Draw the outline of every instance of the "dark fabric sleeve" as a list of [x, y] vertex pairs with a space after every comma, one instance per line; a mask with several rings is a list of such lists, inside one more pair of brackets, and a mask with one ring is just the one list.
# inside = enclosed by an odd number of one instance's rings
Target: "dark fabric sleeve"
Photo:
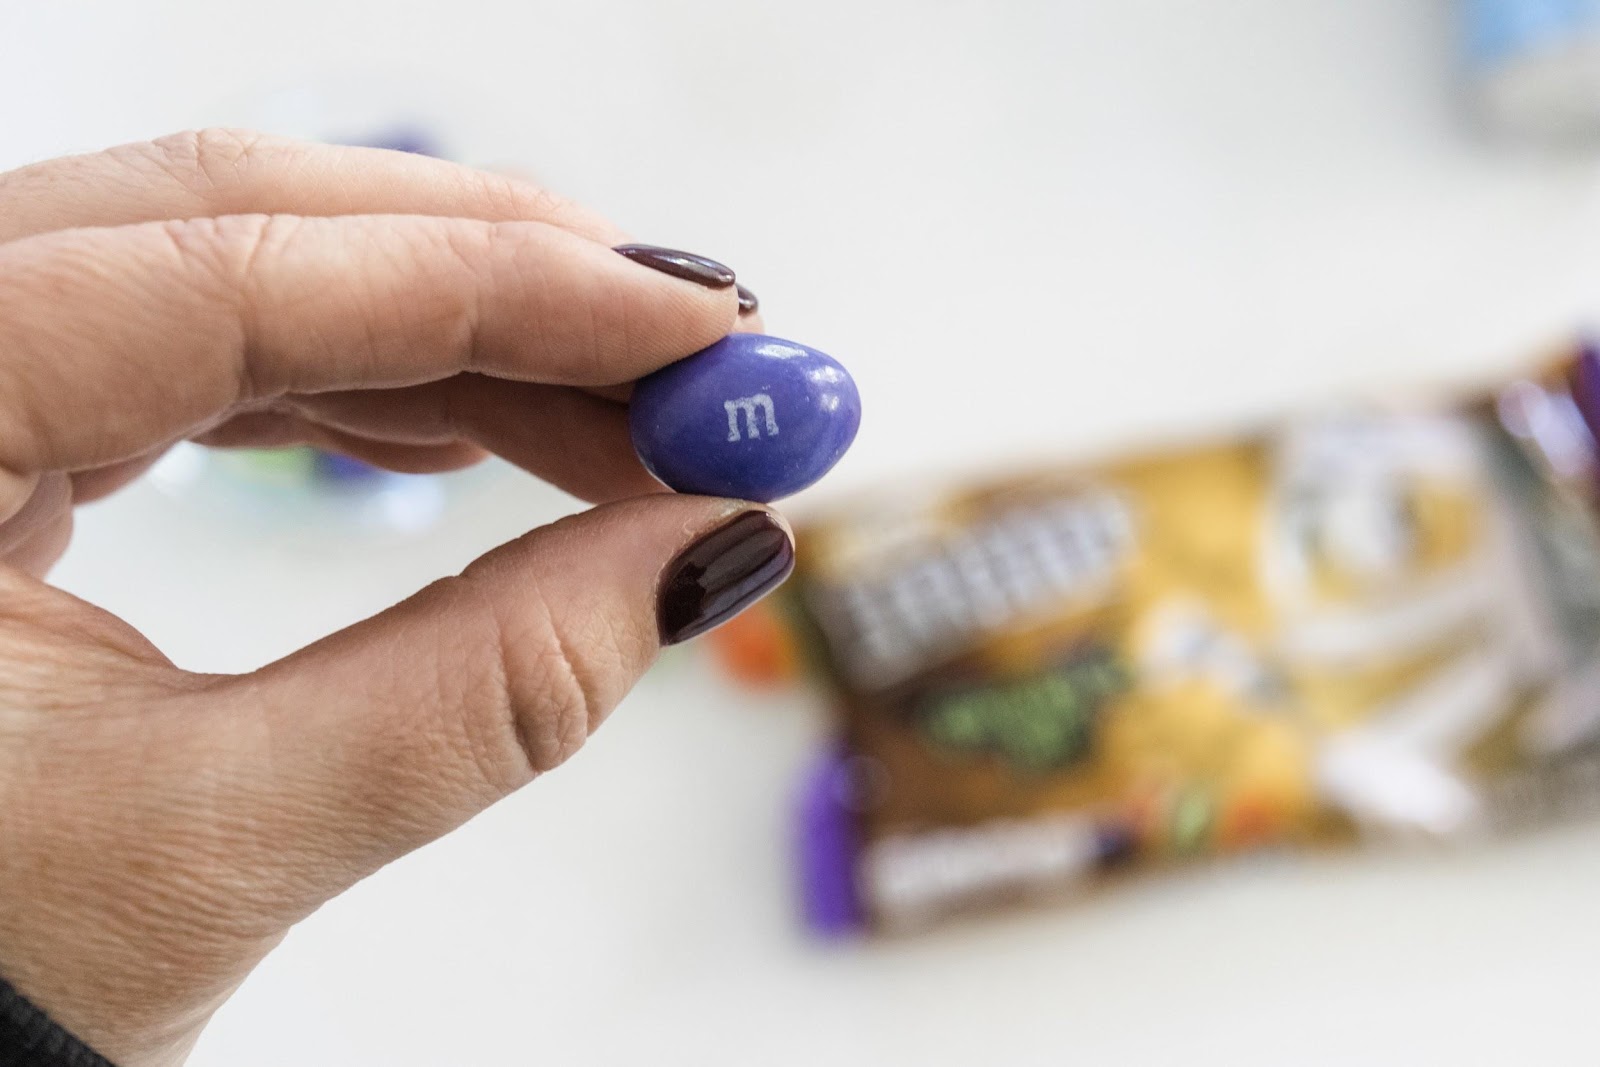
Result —
[[51, 1018], [15, 991], [4, 979], [0, 977], [0, 1067], [115, 1067], [110, 1062], [56, 1024]]

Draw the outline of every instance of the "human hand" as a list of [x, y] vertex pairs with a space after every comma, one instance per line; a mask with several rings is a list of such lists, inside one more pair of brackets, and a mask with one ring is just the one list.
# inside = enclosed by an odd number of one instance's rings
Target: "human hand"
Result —
[[[611, 250], [625, 237], [603, 219], [524, 183], [402, 153], [305, 145], [230, 131], [206, 131], [0, 174], [0, 975], [62, 1025], [125, 1067], [180, 1063], [214, 1010], [294, 923], [383, 864], [437, 837], [573, 754], [667, 642], [682, 640], [732, 615], [780, 582], [793, 563], [789, 530], [767, 510], [747, 503], [664, 494], [633, 457], [624, 404], [628, 381], [708, 345], [741, 324], [733, 277], [703, 266], [700, 284], [644, 268]], [[392, 609], [246, 676], [182, 672], [126, 623], [38, 580], [68, 543], [72, 505], [115, 490], [183, 439], [219, 445], [315, 444], [399, 471], [451, 470], [493, 452], [599, 506], [507, 544]]]

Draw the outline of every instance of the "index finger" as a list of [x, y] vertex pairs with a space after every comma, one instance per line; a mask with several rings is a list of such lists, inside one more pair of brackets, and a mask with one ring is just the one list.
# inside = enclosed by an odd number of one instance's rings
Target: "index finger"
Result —
[[0, 246], [0, 518], [18, 508], [39, 472], [103, 467], [201, 430], [242, 405], [265, 405], [286, 394], [413, 385], [467, 372], [556, 385], [599, 386], [628, 381], [706, 346], [729, 332], [738, 312], [733, 288], [713, 290], [638, 266], [605, 247], [550, 225], [422, 217], [301, 218], [245, 216], [59, 232]]

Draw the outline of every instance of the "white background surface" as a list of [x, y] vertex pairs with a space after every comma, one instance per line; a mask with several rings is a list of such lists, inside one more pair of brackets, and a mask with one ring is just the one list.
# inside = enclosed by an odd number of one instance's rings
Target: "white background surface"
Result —
[[[395, 89], [441, 114], [463, 159], [515, 163], [615, 215], [641, 237], [726, 258], [764, 298], [770, 328], [835, 352], [856, 371], [869, 408], [858, 448], [818, 495], [1225, 425], [1346, 393], [1467, 379], [1507, 366], [1600, 307], [1600, 170], [1593, 161], [1496, 152], [1476, 142], [1463, 120], [1443, 0], [1064, 0], [1006, 3], [697, 0], [691, 3], [59, 2], [0, 5], [0, 166], [215, 122], [259, 122], [267, 92], [312, 82]], [[666, 661], [578, 760], [436, 846], [392, 867], [304, 923], [219, 1015], [192, 1062], [202, 1067], [341, 1064], [1594, 1063], [1600, 1054], [1591, 1020], [1600, 936], [1600, 827], [1576, 828], [1469, 854], [1339, 859], [1199, 873], [1041, 914], [1005, 917], [906, 942], [842, 951], [811, 948], [793, 929], [784, 836], [787, 796], [819, 726], [804, 700], [755, 702], [721, 688], [696, 658]], [[256, 536], [141, 487], [87, 513], [58, 581], [138, 623], [183, 666], [245, 670], [398, 598], [572, 504], [511, 475], [478, 485], [446, 527], [410, 546], [368, 547], [334, 530]]]

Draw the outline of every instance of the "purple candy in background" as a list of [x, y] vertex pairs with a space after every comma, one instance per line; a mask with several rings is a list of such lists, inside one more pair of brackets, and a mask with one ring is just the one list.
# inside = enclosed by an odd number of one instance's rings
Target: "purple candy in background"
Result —
[[316, 455], [313, 469], [318, 477], [325, 482], [346, 484], [366, 482], [382, 477], [386, 472], [376, 466], [339, 454], [319, 451]]
[[842, 747], [830, 748], [808, 772], [801, 791], [796, 814], [800, 889], [806, 924], [813, 933], [830, 938], [847, 938], [861, 932], [867, 923], [857, 882], [858, 834], [850, 801], [855, 791], [850, 762]]
[[362, 147], [377, 148], [441, 158], [443, 154], [434, 137], [421, 129], [402, 125], [395, 125], [375, 135], [365, 137], [340, 139], [336, 143]]
[[793, 342], [759, 334], [734, 334], [639, 381], [630, 400], [630, 428], [634, 447], [648, 470], [667, 486], [681, 492], [768, 502], [793, 494], [817, 481], [838, 462], [853, 440], [860, 422], [860, 400], [855, 384], [844, 368], [826, 354]]
[[1589, 429], [1596, 437], [1600, 437], [1600, 355], [1594, 342], [1586, 340], [1582, 345], [1576, 365], [1574, 379], [1572, 383], [1573, 397]]

